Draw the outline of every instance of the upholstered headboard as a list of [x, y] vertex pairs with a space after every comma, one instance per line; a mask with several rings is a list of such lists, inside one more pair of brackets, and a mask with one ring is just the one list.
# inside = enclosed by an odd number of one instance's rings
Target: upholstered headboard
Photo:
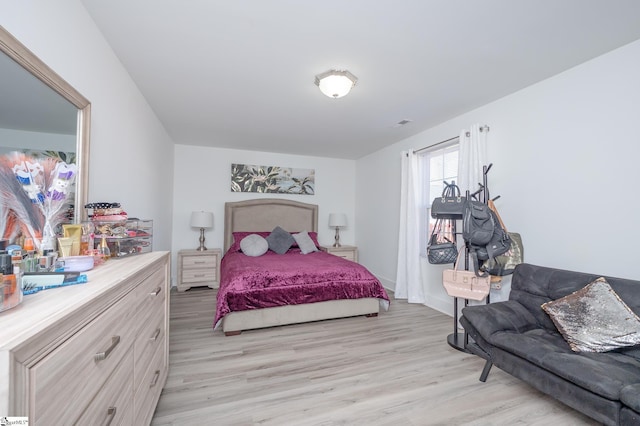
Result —
[[317, 205], [282, 199], [255, 199], [251, 200], [225, 203], [224, 251], [226, 252], [233, 242], [233, 232], [270, 231], [278, 225], [289, 232], [300, 231], [309, 231], [318, 232], [318, 209]]

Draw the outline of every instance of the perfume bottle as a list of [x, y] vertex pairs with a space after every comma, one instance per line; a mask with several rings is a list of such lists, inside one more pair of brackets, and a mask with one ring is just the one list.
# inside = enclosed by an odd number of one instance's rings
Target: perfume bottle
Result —
[[111, 252], [108, 246], [107, 241], [105, 236], [103, 234], [99, 248], [99, 253], [106, 259], [107, 259], [111, 256]]

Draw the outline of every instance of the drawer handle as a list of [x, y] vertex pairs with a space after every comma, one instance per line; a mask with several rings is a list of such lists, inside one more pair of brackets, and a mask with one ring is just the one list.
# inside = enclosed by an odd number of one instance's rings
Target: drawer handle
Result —
[[109, 426], [112, 422], [114, 419], [116, 415], [117, 409], [116, 407], [109, 407], [107, 411], [107, 415], [108, 419], [104, 426]]
[[94, 357], [95, 362], [98, 362], [106, 359], [120, 342], [120, 336], [112, 336], [112, 341], [110, 346], [106, 351], [95, 354]]
[[194, 277], [198, 278], [203, 277], [206, 275], [204, 274], [194, 274]]
[[160, 328], [157, 328], [155, 331], [154, 335], [149, 339], [152, 341], [153, 341], [157, 340], [160, 334], [161, 330]]
[[160, 374], [160, 370], [156, 370], [154, 376], [150, 385], [150, 388], [155, 386], [157, 383], [159, 379]]
[[149, 293], [149, 295], [153, 296], [157, 296], [161, 291], [161, 287], [160, 286], [156, 288], [153, 292]]
[[203, 261], [195, 261], [194, 264], [204, 264], [207, 262]]

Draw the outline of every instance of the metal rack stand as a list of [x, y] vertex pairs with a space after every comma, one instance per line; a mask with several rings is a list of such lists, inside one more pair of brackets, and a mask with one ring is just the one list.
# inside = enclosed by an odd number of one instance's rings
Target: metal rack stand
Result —
[[[450, 346], [457, 350], [467, 353], [473, 353], [486, 359], [484, 353], [476, 344], [469, 345], [469, 337], [467, 333], [463, 331], [461, 334], [458, 330], [458, 297], [454, 297], [454, 329], [453, 333], [447, 336], [447, 341]], [[484, 203], [487, 203], [490, 199], [488, 187], [488, 182], [487, 175], [492, 166], [492, 164], [483, 166], [483, 182], [479, 184], [480, 188], [472, 194], [468, 191], [466, 191], [466, 199], [470, 199], [470, 197], [479, 197], [482, 193], [482, 199]], [[465, 270], [469, 270], [469, 246], [465, 241]], [[488, 294], [486, 298], [486, 303], [490, 304], [490, 295]], [[468, 299], [464, 299], [465, 308], [468, 304]]]

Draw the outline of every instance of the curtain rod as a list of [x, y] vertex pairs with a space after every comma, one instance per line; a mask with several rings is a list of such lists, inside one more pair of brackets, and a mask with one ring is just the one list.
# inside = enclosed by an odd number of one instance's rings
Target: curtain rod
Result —
[[427, 146], [413, 151], [414, 154], [420, 153], [421, 152], [432, 148], [446, 143], [450, 142], [454, 140], [459, 139], [459, 135], [455, 137], [451, 138], [434, 144], [432, 145]]
[[[418, 149], [413, 151], [414, 155], [421, 152], [432, 148], [452, 141], [460, 138], [457, 135], [456, 137], [450, 138], [446, 140]], [[480, 132], [484, 131], [489, 132], [490, 130], [489, 126], [485, 125], [481, 127], [480, 128]], [[465, 136], [469, 137], [471, 132], [467, 132], [466, 131]]]

